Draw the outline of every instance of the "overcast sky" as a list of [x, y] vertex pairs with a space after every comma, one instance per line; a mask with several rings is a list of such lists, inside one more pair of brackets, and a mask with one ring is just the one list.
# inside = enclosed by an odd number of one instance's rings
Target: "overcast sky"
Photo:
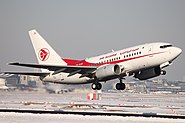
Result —
[[[113, 49], [117, 50], [140, 44], [151, 42], [160, 41], [168, 42], [184, 50], [185, 46], [185, 0], [49, 0], [0, 0], [0, 67], [2, 71], [13, 70], [24, 70], [19, 67], [14, 67], [6, 65], [9, 62], [17, 61], [22, 62], [37, 63], [37, 61], [27, 32], [32, 29], [36, 29], [48, 42], [62, 57], [81, 59], [109, 52]], [[183, 50], [182, 54], [178, 59], [174, 61], [173, 65], [167, 68], [167, 75], [164, 77], [170, 80], [185, 80], [185, 54]]]

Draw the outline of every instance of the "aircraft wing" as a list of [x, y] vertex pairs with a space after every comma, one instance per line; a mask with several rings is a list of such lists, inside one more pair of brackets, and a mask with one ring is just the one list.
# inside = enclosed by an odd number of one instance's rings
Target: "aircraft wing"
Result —
[[18, 74], [25, 75], [38, 76], [46, 76], [50, 74], [49, 72], [19, 72], [13, 71], [11, 72], [3, 72], [3, 74], [8, 75], [8, 74], [11, 75]]
[[69, 73], [69, 76], [71, 76], [78, 73], [82, 74], [82, 76], [88, 76], [92, 74], [97, 68], [97, 66], [70, 66], [54, 65], [38, 64], [21, 63], [20, 63], [17, 62], [13, 63], [9, 63], [9, 65], [13, 65], [26, 67], [37, 68], [44, 69], [48, 69], [50, 71], [54, 71], [53, 75], [54, 74], [56, 74], [62, 72]]

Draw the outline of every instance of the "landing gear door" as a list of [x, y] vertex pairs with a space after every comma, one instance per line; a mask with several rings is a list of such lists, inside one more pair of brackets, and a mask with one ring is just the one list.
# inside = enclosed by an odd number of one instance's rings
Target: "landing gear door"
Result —
[[153, 57], [153, 46], [149, 46], [148, 49], [148, 51], [149, 57]]

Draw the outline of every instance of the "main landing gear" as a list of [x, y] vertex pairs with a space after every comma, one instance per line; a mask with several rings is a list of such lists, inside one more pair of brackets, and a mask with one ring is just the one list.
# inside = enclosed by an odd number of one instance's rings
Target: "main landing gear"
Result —
[[116, 85], [116, 89], [119, 90], [123, 90], [127, 87], [126, 86], [123, 82], [122, 84], [122, 79], [120, 79], [120, 83], [117, 83]]
[[[94, 82], [96, 83], [92, 83], [91, 88], [94, 90], [101, 90], [102, 86], [102, 84], [98, 82]], [[126, 86], [123, 82], [122, 84], [122, 79], [121, 78], [119, 79], [120, 81], [121, 82], [116, 84], [116, 89], [119, 90], [123, 90], [127, 87]]]
[[101, 90], [102, 86], [102, 84], [98, 82], [94, 83], [91, 85], [91, 87], [94, 91], [95, 90]]

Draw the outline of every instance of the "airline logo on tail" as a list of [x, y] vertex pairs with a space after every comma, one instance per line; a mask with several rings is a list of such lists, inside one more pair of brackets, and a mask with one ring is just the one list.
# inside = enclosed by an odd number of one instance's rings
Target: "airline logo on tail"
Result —
[[38, 55], [40, 60], [43, 61], [45, 61], [49, 58], [50, 54], [49, 50], [47, 48], [43, 48], [39, 51], [39, 55]]

